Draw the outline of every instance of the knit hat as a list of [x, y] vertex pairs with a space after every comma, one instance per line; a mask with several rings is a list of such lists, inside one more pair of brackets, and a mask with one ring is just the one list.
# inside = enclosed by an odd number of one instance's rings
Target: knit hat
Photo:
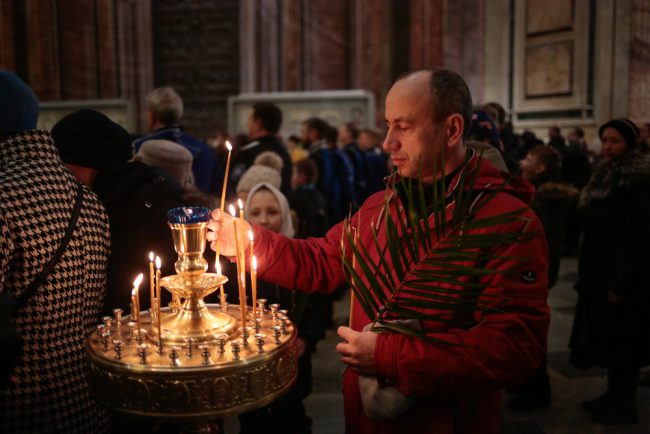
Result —
[[173, 177], [183, 190], [191, 188], [194, 184], [194, 180], [192, 171], [193, 157], [190, 151], [178, 143], [166, 140], [148, 140], [143, 143], [138, 151], [133, 158], [136, 161], [140, 161], [148, 165], [161, 168], [166, 172]]
[[87, 109], [82, 109], [67, 115], [54, 125], [51, 132], [56, 146], [63, 162], [96, 169], [101, 169], [130, 160], [132, 156], [131, 138], [125, 129], [98, 111]]
[[468, 139], [487, 143], [500, 150], [503, 151], [499, 133], [492, 120], [486, 112], [481, 110], [475, 110], [472, 115], [472, 119], [468, 135]]
[[603, 133], [606, 128], [612, 128], [618, 131], [623, 137], [626, 144], [629, 149], [634, 149], [638, 145], [639, 135], [638, 127], [630, 119], [624, 118], [619, 118], [617, 119], [613, 119], [602, 125], [599, 129], [599, 137], [602, 137]]
[[37, 97], [29, 86], [14, 73], [6, 70], [0, 70], [0, 134], [18, 133], [34, 129], [36, 128], [39, 111], [39, 105]]
[[236, 193], [245, 192], [250, 192], [252, 187], [263, 182], [269, 183], [279, 190], [282, 182], [281, 173], [283, 166], [283, 162], [281, 157], [272, 151], [267, 151], [260, 154], [255, 158], [254, 163], [241, 177], [236, 188]]
[[245, 209], [250, 209], [251, 201], [257, 191], [264, 189], [269, 190], [276, 198], [280, 207], [282, 219], [282, 225], [280, 231], [281, 234], [292, 239], [294, 232], [293, 221], [292, 221], [290, 208], [287, 200], [283, 193], [277, 188], [267, 182], [263, 182], [253, 186], [249, 191], [245, 205]]

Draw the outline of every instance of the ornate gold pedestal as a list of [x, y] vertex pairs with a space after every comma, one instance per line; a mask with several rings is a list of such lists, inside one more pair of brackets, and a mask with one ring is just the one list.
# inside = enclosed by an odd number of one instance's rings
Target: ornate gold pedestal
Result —
[[[210, 354], [207, 358], [207, 364], [200, 348], [193, 348], [191, 358], [187, 349], [179, 349], [179, 359], [172, 365], [169, 347], [158, 355], [157, 346], [152, 345], [147, 349], [146, 363], [142, 363], [137, 342], [126, 342], [121, 351], [121, 359], [117, 360], [113, 343], [104, 351], [102, 339], [94, 332], [87, 341], [87, 350], [89, 358], [89, 383], [97, 398], [106, 405], [116, 410], [135, 415], [175, 420], [200, 419], [213, 419], [238, 414], [268, 404], [286, 392], [295, 382], [297, 373], [296, 332], [294, 327], [287, 325], [287, 334], [279, 334], [279, 344], [274, 340], [272, 327], [276, 324], [268, 311], [263, 316], [261, 329], [267, 337], [261, 352], [253, 336], [249, 337], [247, 346], [239, 345], [238, 359], [235, 359], [230, 342], [242, 343], [239, 335], [224, 345], [224, 353], [219, 353], [219, 344], [209, 344]], [[124, 323], [121, 330], [122, 338], [127, 339], [129, 334], [128, 328]], [[219, 305], [208, 305], [208, 309], [213, 313], [220, 309]], [[231, 308], [234, 315], [239, 313], [238, 309]], [[114, 340], [117, 334], [116, 328], [112, 334]], [[170, 314], [169, 309], [164, 309], [165, 314]]]

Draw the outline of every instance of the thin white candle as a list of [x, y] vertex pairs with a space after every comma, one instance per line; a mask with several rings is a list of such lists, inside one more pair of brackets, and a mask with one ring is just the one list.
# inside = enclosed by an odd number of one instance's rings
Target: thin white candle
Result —
[[231, 157], [232, 147], [229, 141], [226, 141], [226, 146], [228, 150], [228, 154], [227, 161], [222, 189], [222, 193], [221, 197], [220, 208], [223, 212], [224, 209], [228, 178], [229, 174], [229, 169]]
[[254, 254], [251, 261], [251, 268], [252, 268], [251, 272], [252, 294], [252, 302], [253, 314], [256, 310], [257, 292], [257, 260]]
[[149, 256], [149, 273], [150, 295], [150, 312], [151, 322], [153, 325], [155, 314], [155, 294], [154, 271], [154, 253], [150, 251]]
[[[224, 286], [222, 283], [220, 286], [220, 302], [222, 307], [224, 307], [226, 302], [225, 292], [224, 290]], [[215, 262], [216, 270], [217, 275], [220, 276], [222, 275], [222, 271], [219, 258], [217, 257]]]
[[240, 244], [240, 239], [237, 222], [235, 207], [231, 204], [229, 208], [230, 212], [233, 217], [234, 236], [235, 240], [237, 264], [237, 270], [241, 315], [242, 327], [246, 327], [246, 314], [245, 291], [245, 279], [242, 279], [244, 265], [241, 260], [242, 258]]
[[157, 320], [157, 335], [160, 343], [161, 335], [161, 288], [160, 284], [161, 274], [161, 261], [160, 257], [156, 256], [155, 260], [156, 270], [156, 298]]

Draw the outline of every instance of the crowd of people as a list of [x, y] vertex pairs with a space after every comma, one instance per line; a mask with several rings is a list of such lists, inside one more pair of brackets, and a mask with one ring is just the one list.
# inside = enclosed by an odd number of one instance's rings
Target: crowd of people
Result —
[[[474, 105], [464, 80], [452, 71], [438, 69], [412, 72], [398, 78], [386, 97], [386, 134], [351, 123], [332, 125], [318, 117], [306, 118], [298, 135], [280, 137], [283, 113], [273, 102], [257, 102], [250, 108], [246, 133], [232, 138], [232, 156], [226, 148], [227, 133], [220, 133], [211, 145], [182, 130], [183, 100], [170, 86], [153, 89], [147, 100], [147, 134], [137, 139], [102, 113], [87, 108], [66, 115], [49, 131], [37, 130], [38, 100], [30, 88], [15, 74], [0, 70], [0, 297], [0, 340], [9, 353], [4, 359], [0, 389], [0, 426], [3, 432], [108, 432], [111, 414], [93, 401], [84, 379], [83, 341], [101, 316], [116, 308], [126, 309], [130, 300], [124, 287], [145, 265], [150, 250], [163, 257], [163, 275], [173, 274], [174, 249], [164, 215], [169, 208], [191, 205], [214, 209], [209, 240], [220, 234], [223, 255], [233, 256], [226, 214], [217, 210], [227, 159], [231, 157], [226, 203], [238, 198], [245, 202], [246, 216], [261, 253], [259, 262], [260, 296], [285, 306], [299, 330], [299, 377], [294, 389], [274, 403], [240, 416], [241, 433], [267, 432], [277, 426], [284, 433], [311, 433], [311, 420], [302, 402], [311, 391], [311, 355], [332, 321], [332, 298], [347, 288], [340, 245], [346, 216], [354, 216], [362, 245], [372, 248], [386, 241], [372, 235], [386, 213], [408, 219], [405, 196], [397, 187], [404, 179], [444, 189], [450, 207], [455, 203], [457, 181], [470, 172], [479, 191], [476, 202], [496, 196], [482, 211], [487, 217], [529, 206], [525, 225], [513, 223], [506, 229], [531, 235], [519, 244], [490, 253], [528, 258], [512, 267], [520, 278], [480, 277], [486, 291], [509, 297], [504, 311], [474, 313], [467, 328], [461, 331], [424, 319], [419, 326], [428, 334], [454, 340], [459, 345], [441, 345], [394, 333], [376, 333], [366, 329], [371, 321], [357, 303], [349, 326], [338, 329], [343, 342], [337, 348], [348, 368], [343, 381], [347, 432], [352, 433], [430, 432], [499, 432], [500, 390], [508, 388], [512, 409], [547, 407], [552, 399], [545, 354], [548, 323], [547, 291], [556, 284], [562, 255], [579, 257], [578, 302], [571, 340], [571, 362], [578, 367], [604, 366], [608, 371], [608, 389], [601, 397], [582, 403], [594, 421], [607, 424], [637, 423], [636, 394], [641, 368], [650, 362], [650, 324], [644, 317], [650, 295], [642, 275], [650, 236], [650, 123], [640, 128], [628, 119], [612, 119], [597, 130], [603, 151], [598, 155], [588, 146], [582, 128], [572, 128], [564, 139], [558, 126], [551, 126], [546, 144], [529, 131], [516, 135], [500, 103]], [[360, 378], [371, 375], [409, 398], [390, 421], [370, 418]], [[442, 178], [430, 161], [442, 157]], [[487, 265], [506, 272], [505, 260]], [[230, 303], [237, 303], [237, 289], [229, 288]], [[224, 264], [224, 274], [235, 274], [234, 267]], [[149, 307], [145, 296], [140, 299], [142, 310]]]

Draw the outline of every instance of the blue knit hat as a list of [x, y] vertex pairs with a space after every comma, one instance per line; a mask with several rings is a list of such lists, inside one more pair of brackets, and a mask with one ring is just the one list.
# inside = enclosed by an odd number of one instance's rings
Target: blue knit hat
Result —
[[503, 151], [503, 149], [499, 133], [492, 120], [486, 112], [481, 110], [473, 110], [472, 119], [469, 130], [468, 137], [469, 139], [487, 143], [500, 150]]
[[31, 130], [36, 128], [39, 111], [38, 99], [30, 87], [14, 73], [6, 70], [0, 70], [0, 134], [20, 133], [26, 131]]

